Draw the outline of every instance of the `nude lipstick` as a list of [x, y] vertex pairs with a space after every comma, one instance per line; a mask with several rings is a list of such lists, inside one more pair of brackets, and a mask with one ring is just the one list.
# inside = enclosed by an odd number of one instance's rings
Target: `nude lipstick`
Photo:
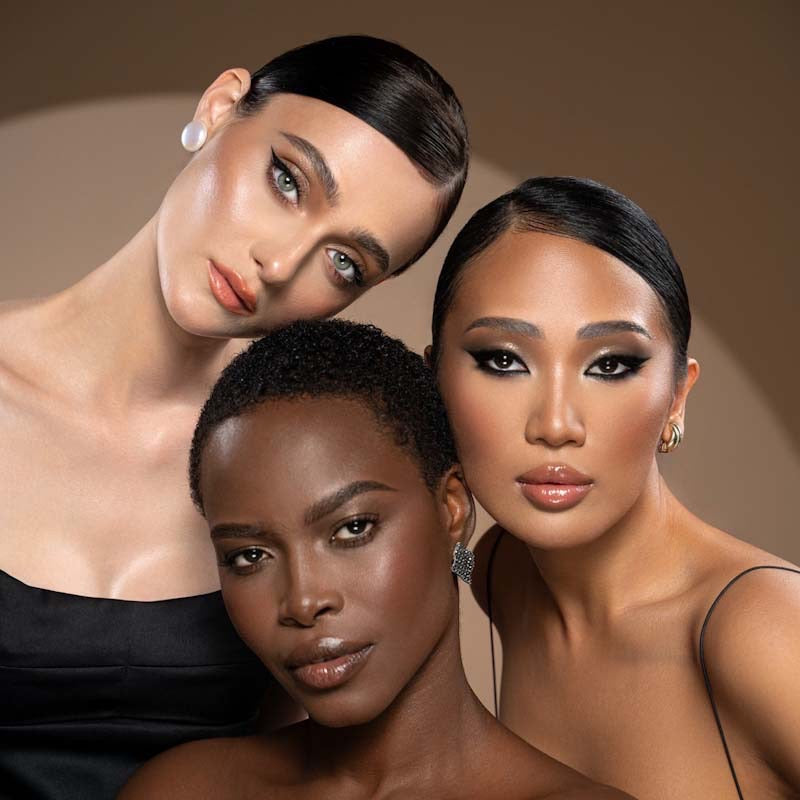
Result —
[[250, 315], [256, 311], [256, 296], [241, 276], [233, 269], [209, 260], [208, 271], [208, 279], [211, 292], [222, 307], [233, 313], [241, 315]]
[[307, 688], [317, 690], [326, 690], [339, 687], [354, 677], [364, 666], [374, 647], [371, 643], [348, 641], [332, 637], [326, 637], [299, 646], [293, 650], [285, 664], [296, 681]]
[[582, 501], [594, 486], [592, 479], [575, 469], [563, 464], [546, 464], [529, 471], [516, 479], [524, 496], [536, 507], [545, 511], [560, 511], [572, 508]]

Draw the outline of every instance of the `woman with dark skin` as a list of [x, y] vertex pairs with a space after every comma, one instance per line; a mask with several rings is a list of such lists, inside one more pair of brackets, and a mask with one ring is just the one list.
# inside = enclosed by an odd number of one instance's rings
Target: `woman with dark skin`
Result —
[[497, 627], [504, 647], [500, 719], [525, 740], [591, 777], [648, 800], [800, 797], [800, 695], [795, 684], [800, 657], [800, 579], [794, 566], [702, 522], [679, 503], [660, 477], [656, 453], [673, 451], [685, 431], [686, 399], [700, 372], [696, 361], [687, 357], [690, 311], [679, 267], [657, 225], [630, 200], [598, 184], [564, 177], [529, 180], [478, 212], [454, 241], [437, 287], [431, 352], [467, 482], [478, 500], [500, 524], [479, 542], [474, 593]]
[[194, 497], [205, 514], [217, 554], [223, 597], [237, 631], [286, 689], [308, 712], [310, 719], [276, 734], [190, 743], [160, 756], [141, 770], [124, 789], [119, 800], [242, 798], [456, 798], [621, 798], [626, 795], [595, 784], [525, 744], [493, 719], [469, 689], [461, 664], [458, 631], [458, 594], [451, 568], [454, 549], [472, 534], [472, 502], [459, 473], [445, 414], [432, 377], [421, 358], [373, 327], [339, 321], [294, 324], [255, 343], [222, 374], [201, 416], [193, 442], [191, 476]]
[[[172, 184], [154, 216], [128, 244], [78, 284], [54, 296], [0, 307], [0, 487], [0, 600], [4, 621], [0, 633], [0, 678], [5, 700], [0, 711], [0, 786], [9, 797], [96, 799], [113, 796], [138, 763], [181, 741], [251, 729], [261, 699], [252, 670], [267, 684], [267, 674], [234, 634], [222, 605], [213, 553], [202, 518], [187, 498], [185, 464], [193, 426], [211, 385], [245, 340], [295, 319], [332, 316], [379, 282], [413, 264], [438, 235], [459, 199], [467, 171], [467, 136], [461, 107], [451, 88], [426, 62], [398, 45], [367, 37], [342, 37], [314, 43], [279, 56], [253, 75], [242, 69], [225, 70], [204, 93], [182, 141], [194, 154]], [[278, 698], [266, 701], [264, 726], [282, 721]], [[251, 682], [251, 695], [237, 694], [243, 680]]]

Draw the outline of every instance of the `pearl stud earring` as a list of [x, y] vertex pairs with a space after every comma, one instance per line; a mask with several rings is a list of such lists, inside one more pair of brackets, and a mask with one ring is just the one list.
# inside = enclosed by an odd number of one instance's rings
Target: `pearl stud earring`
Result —
[[204, 123], [198, 120], [193, 120], [186, 124], [181, 133], [181, 143], [184, 149], [190, 152], [198, 151], [204, 144], [207, 138], [208, 131]]

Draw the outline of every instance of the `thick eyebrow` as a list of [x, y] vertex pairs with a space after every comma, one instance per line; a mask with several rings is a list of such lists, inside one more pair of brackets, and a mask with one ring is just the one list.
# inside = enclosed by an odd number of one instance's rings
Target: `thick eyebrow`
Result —
[[397, 490], [381, 482], [363, 480], [353, 482], [333, 492], [310, 506], [305, 513], [304, 521], [306, 525], [310, 525], [323, 518], [357, 495], [372, 491], [395, 491]]
[[210, 535], [212, 540], [219, 538], [263, 538], [267, 535], [264, 530], [258, 526], [252, 525], [229, 523], [221, 523], [211, 528]]
[[366, 251], [374, 257], [381, 272], [384, 273], [389, 269], [390, 257], [388, 251], [373, 235], [366, 231], [362, 230], [355, 230], [350, 233], [350, 237]]
[[524, 335], [533, 338], [544, 338], [542, 331], [536, 325], [521, 319], [505, 317], [483, 317], [477, 319], [470, 323], [465, 332], [478, 328], [486, 327]]
[[577, 334], [577, 338], [581, 339], [596, 338], [610, 335], [622, 332], [631, 332], [639, 334], [649, 339], [653, 338], [649, 332], [642, 326], [632, 321], [624, 320], [614, 320], [593, 323], [589, 323], [578, 330]]
[[287, 132], [281, 131], [282, 136], [304, 154], [310, 163], [319, 181], [322, 185], [327, 201], [332, 205], [336, 203], [339, 188], [337, 182], [322, 153], [309, 141], [301, 137]]

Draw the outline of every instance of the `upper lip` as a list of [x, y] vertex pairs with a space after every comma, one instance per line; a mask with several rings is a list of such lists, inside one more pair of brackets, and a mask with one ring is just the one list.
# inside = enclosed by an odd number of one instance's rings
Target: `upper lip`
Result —
[[293, 649], [286, 660], [287, 668], [294, 669], [316, 663], [328, 661], [358, 652], [369, 646], [372, 643], [364, 641], [345, 640], [334, 637], [325, 637], [308, 642], [302, 643]]
[[217, 271], [220, 272], [230, 285], [234, 292], [239, 298], [245, 307], [251, 312], [256, 311], [257, 298], [256, 294], [248, 285], [244, 278], [234, 269], [212, 260], [212, 264]]
[[534, 484], [579, 485], [586, 485], [593, 482], [591, 478], [574, 468], [564, 464], [545, 464], [535, 468], [518, 477], [517, 481], [521, 483]]

